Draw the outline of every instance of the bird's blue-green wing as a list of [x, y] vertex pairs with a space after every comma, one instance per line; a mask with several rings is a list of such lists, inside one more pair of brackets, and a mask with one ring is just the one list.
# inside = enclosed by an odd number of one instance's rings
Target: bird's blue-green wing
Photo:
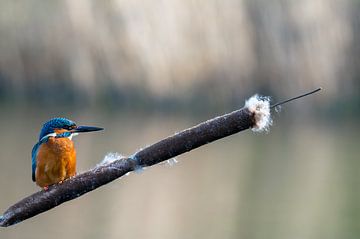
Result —
[[32, 150], [32, 181], [36, 182], [35, 181], [35, 177], [36, 165], [37, 164], [36, 159], [39, 147], [41, 143], [42, 142], [39, 142], [35, 144]]
[[39, 142], [35, 144], [32, 150], [32, 179], [35, 183], [36, 178], [35, 180], [36, 163], [37, 165], [36, 159], [38, 152], [38, 150], [42, 143], [46, 143], [47, 142], [49, 137], [43, 137]]

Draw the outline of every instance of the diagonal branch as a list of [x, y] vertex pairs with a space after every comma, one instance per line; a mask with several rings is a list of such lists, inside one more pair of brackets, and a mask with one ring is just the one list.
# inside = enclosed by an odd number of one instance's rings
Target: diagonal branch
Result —
[[0, 226], [5, 227], [18, 223], [57, 206], [65, 202], [76, 198], [99, 187], [108, 183], [126, 174], [139, 168], [151, 166], [197, 148], [203, 145], [250, 128], [256, 131], [266, 130], [271, 125], [269, 98], [254, 96], [248, 100], [243, 108], [234, 112], [211, 119], [198, 125], [175, 134], [143, 149], [128, 157], [118, 159], [112, 162], [105, 163], [65, 181], [61, 184], [50, 186], [48, 190], [37, 192], [23, 199], [9, 208], [0, 218]]

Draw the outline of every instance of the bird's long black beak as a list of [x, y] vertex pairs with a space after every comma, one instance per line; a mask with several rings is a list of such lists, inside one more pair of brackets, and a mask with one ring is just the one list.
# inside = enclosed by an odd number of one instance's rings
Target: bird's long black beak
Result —
[[75, 129], [71, 130], [74, 133], [82, 133], [86, 132], [99, 131], [104, 129], [104, 128], [89, 126], [77, 126]]

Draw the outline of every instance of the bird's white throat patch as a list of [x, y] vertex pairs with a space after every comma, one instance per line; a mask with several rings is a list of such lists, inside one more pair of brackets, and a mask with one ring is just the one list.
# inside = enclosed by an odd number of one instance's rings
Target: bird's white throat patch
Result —
[[[54, 133], [50, 133], [48, 134], [43, 137], [42, 137], [40, 141], [41, 141], [47, 138], [51, 137], [55, 137], [59, 134]], [[66, 137], [69, 138], [71, 140], [73, 140], [71, 139], [79, 134], [77, 133], [71, 133], [70, 136]]]
[[68, 137], [71, 141], [72, 139], [72, 137], [74, 137], [78, 135], [78, 133], [73, 133]]

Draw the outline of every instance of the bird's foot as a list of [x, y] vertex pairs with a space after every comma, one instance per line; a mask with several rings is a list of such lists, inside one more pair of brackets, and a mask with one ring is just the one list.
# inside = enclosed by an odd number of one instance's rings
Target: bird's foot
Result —
[[43, 189], [45, 191], [47, 191], [49, 187], [48, 186], [44, 186]]
[[62, 184], [64, 180], [60, 180], [58, 183], [58, 184]]

